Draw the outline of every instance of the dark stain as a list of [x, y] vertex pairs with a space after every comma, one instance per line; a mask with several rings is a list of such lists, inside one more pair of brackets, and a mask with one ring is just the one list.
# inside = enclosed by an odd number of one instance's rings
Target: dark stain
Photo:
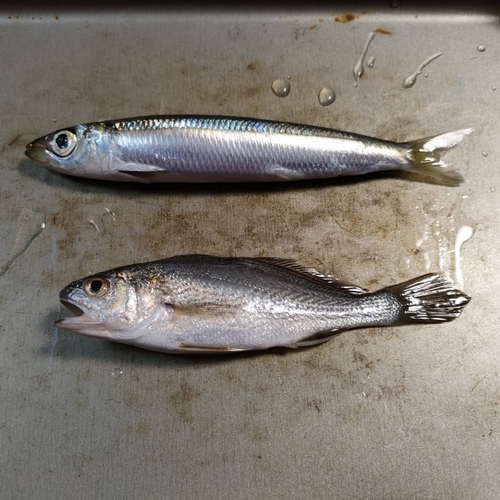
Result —
[[370, 361], [366, 356], [359, 352], [355, 350], [354, 352], [353, 350], [353, 357], [354, 361], [363, 367], [369, 370], [373, 369], [373, 361]]
[[378, 395], [378, 399], [391, 398], [399, 397], [406, 392], [406, 387], [402, 383], [398, 383], [394, 385], [383, 385], [379, 386], [380, 392], [382, 393]]
[[344, 23], [348, 23], [354, 21], [354, 20], [359, 18], [359, 16], [351, 13], [344, 13], [334, 18], [335, 22]]
[[169, 399], [173, 407], [182, 421], [186, 423], [191, 423], [193, 420], [191, 403], [201, 395], [201, 392], [194, 388], [190, 383], [182, 379], [179, 389], [170, 396]]
[[89, 381], [92, 377], [91, 367], [86, 367], [85, 369], [81, 370], [77, 373], [77, 380], [80, 382], [84, 381], [82, 382]]
[[307, 29], [312, 30], [317, 29], [318, 26], [315, 24], [313, 25], [312, 25]]
[[151, 427], [149, 423], [145, 421], [138, 423], [136, 430], [137, 434], [141, 436], [145, 436], [149, 434], [150, 433], [150, 429]]
[[36, 377], [37, 383], [39, 384], [40, 388], [44, 388], [45, 389], [50, 387], [51, 383], [51, 377], [46, 373], [42, 373]]
[[375, 29], [374, 32], [375, 33], [386, 35], [390, 35], [393, 33], [390, 31], [385, 29], [378, 27], [380, 28]]
[[305, 36], [308, 30], [306, 28], [302, 27], [298, 27], [294, 29], [294, 39], [297, 40], [300, 38]]
[[321, 404], [322, 404], [321, 400], [318, 400], [314, 399], [310, 401], [309, 400], [306, 404], [306, 406], [308, 409], [312, 409], [318, 412], [319, 414], [321, 411]]
[[253, 70], [257, 70], [258, 66], [258, 63], [255, 61], [251, 61], [248, 65], [247, 63], [246, 69]]
[[239, 425], [239, 426], [254, 442], [258, 443], [267, 442], [269, 438], [268, 432], [267, 428], [262, 428], [255, 424], [250, 421], [246, 421]]
[[55, 20], [59, 20], [59, 17], [56, 15], [54, 16]]

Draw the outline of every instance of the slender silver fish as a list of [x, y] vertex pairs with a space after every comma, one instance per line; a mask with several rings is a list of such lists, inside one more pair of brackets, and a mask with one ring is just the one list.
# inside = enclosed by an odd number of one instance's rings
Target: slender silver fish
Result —
[[405, 170], [431, 176], [448, 185], [457, 185], [464, 179], [456, 172], [449, 169], [441, 159], [441, 154], [461, 141], [473, 129], [466, 129], [410, 142], [397, 143], [319, 127], [243, 118], [188, 116], [152, 116], [94, 123], [63, 129], [40, 138], [27, 145], [26, 153], [29, 158], [56, 171], [81, 177], [146, 183], [159, 182], [255, 182], [286, 181], [362, 174], [385, 170]]
[[342, 330], [364, 327], [399, 325], [413, 323], [439, 323], [457, 318], [470, 299], [466, 294], [454, 288], [443, 274], [430, 274], [372, 293], [356, 286], [343, 283], [321, 275], [313, 269], [305, 269], [293, 261], [268, 258], [226, 258], [201, 255], [185, 255], [148, 263], [131, 265], [96, 274], [72, 283], [59, 293], [62, 304], [79, 315], [58, 320], [55, 326], [85, 335], [134, 345], [146, 349], [176, 353], [199, 353], [261, 350], [279, 346], [296, 348], [325, 342]]

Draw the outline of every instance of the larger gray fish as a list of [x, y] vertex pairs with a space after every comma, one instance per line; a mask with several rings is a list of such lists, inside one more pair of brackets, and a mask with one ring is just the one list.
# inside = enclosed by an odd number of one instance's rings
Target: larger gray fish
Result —
[[406, 170], [434, 177], [444, 184], [457, 185], [463, 180], [461, 175], [447, 168], [441, 158], [443, 152], [459, 143], [473, 129], [467, 129], [409, 142], [397, 143], [324, 128], [279, 122], [240, 118], [185, 116], [153, 116], [94, 123], [63, 129], [40, 138], [27, 145], [26, 153], [29, 158], [56, 171], [81, 177], [146, 183], [159, 182], [255, 182], [286, 181], [362, 174], [386, 170]]
[[225, 352], [266, 349], [279, 346], [294, 347], [308, 346], [327, 341], [340, 331], [354, 328], [448, 321], [458, 317], [470, 298], [462, 292], [454, 288], [443, 274], [429, 274], [374, 293], [321, 276], [316, 270], [303, 268], [293, 261], [265, 258], [226, 258], [201, 255], [185, 255], [149, 263], [127, 266], [100, 273], [72, 283], [60, 292], [61, 303], [79, 315], [62, 319], [56, 322], [57, 327], [85, 335], [130, 344], [150, 350], [178, 353]]

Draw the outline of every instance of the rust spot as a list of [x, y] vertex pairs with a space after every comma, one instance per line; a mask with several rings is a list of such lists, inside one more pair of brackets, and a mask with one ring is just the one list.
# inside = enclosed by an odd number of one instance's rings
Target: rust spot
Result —
[[312, 25], [307, 29], [312, 30], [313, 30], [317, 28], [317, 25], [313, 24], [315, 25]]
[[359, 18], [360, 17], [351, 13], [344, 13], [334, 18], [335, 22], [346, 23], [347, 23]]
[[393, 33], [390, 31], [385, 29], [378, 27], [380, 28], [375, 29], [374, 32], [375, 33], [387, 35], [391, 35]]
[[59, 20], [59, 17], [56, 15], [53, 17], [57, 20]]
[[257, 63], [258, 62], [253, 61], [249, 63], [246, 67], [247, 69], [252, 70], [256, 70], [258, 66]]
[[262, 455], [258, 455], [257, 457], [258, 459], [262, 459]]
[[318, 21], [319, 22], [323, 22], [324, 21], [323, 18], [319, 18]]

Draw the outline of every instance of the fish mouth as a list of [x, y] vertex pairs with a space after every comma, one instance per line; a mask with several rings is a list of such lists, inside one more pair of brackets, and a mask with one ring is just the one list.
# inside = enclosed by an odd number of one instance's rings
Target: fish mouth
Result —
[[43, 165], [46, 163], [46, 151], [45, 147], [36, 143], [31, 143], [27, 145], [25, 153], [27, 157], [36, 162]]
[[94, 318], [86, 311], [75, 303], [65, 299], [61, 299], [59, 302], [76, 315], [60, 319], [55, 322], [55, 326], [58, 328], [62, 328], [71, 331], [75, 331], [88, 330], [90, 326], [94, 329], [102, 324], [102, 321], [99, 321]]

